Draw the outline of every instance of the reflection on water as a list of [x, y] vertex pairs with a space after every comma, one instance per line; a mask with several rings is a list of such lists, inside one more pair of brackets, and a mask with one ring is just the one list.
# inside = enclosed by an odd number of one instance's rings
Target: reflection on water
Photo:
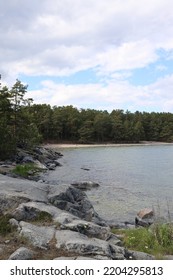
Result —
[[86, 192], [95, 208], [101, 216], [107, 219], [114, 219], [118, 221], [133, 220], [136, 214], [141, 208], [148, 207], [153, 207], [163, 215], [167, 215], [169, 209], [173, 218], [173, 185], [172, 181], [173, 175], [173, 145], [161, 145], [159, 146], [143, 146], [109, 147], [70, 148], [58, 150], [65, 156], [60, 161], [63, 166], [58, 168], [48, 174], [47, 180], [54, 184], [69, 184], [75, 181], [93, 181], [99, 183], [100, 187]]

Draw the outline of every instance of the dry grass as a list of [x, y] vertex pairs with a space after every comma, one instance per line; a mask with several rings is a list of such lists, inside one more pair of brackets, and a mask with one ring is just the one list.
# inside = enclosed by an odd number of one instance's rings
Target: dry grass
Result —
[[[18, 231], [16, 227], [10, 225], [9, 223], [9, 219], [10, 217], [1, 214], [0, 217], [1, 222], [0, 227], [0, 260], [5, 260], [9, 259], [10, 255], [15, 252], [18, 248], [22, 247], [26, 247], [34, 252], [34, 259], [37, 260], [51, 260], [58, 257], [70, 257], [75, 255], [73, 253], [69, 253], [62, 250], [56, 248], [56, 239], [54, 235], [53, 239], [49, 242], [47, 250], [34, 247], [29, 241], [28, 239], [22, 236], [20, 236]], [[59, 225], [54, 223], [53, 225], [53, 222], [50, 216], [50, 215], [45, 212], [41, 212], [41, 213], [33, 223], [39, 226], [47, 226], [54, 225], [58, 230], [59, 226]]]

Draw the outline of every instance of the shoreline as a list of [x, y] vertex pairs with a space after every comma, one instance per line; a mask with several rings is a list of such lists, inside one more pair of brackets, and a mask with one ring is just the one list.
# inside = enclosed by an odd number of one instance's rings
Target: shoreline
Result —
[[49, 143], [42, 145], [46, 148], [86, 148], [103, 147], [125, 147], [142, 146], [151, 146], [168, 145], [173, 145], [173, 143], [159, 142], [148, 141], [144, 141], [144, 142], [137, 143], [133, 143], [117, 144], [110, 143], [106, 144], [71, 144], [73, 143], [67, 144], [63, 143], [51, 144]]

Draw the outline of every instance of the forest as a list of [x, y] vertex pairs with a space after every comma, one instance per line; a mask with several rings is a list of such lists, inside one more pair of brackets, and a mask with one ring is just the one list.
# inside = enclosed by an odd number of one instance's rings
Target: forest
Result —
[[33, 100], [25, 98], [28, 86], [23, 84], [20, 80], [16, 80], [15, 84], [9, 89], [6, 85], [0, 89], [0, 160], [12, 157], [15, 153], [18, 147], [28, 149], [40, 143], [81, 143], [85, 144], [90, 143], [138, 143], [141, 141], [150, 141], [173, 142], [173, 114], [162, 112], [141, 112], [137, 111], [133, 113], [129, 111], [120, 110], [116, 108], [110, 112], [101, 110], [76, 108], [71, 105], [67, 106], [56, 106], [52, 107], [48, 104], [34, 104]]

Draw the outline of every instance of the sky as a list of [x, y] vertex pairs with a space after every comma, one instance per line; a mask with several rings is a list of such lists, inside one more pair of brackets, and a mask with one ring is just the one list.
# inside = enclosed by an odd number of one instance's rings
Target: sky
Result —
[[0, 0], [0, 73], [2, 77], [2, 85], [12, 86], [17, 78], [28, 85], [27, 97], [33, 98], [35, 103], [46, 103], [52, 106], [63, 106], [72, 105], [77, 108], [106, 110], [110, 112], [114, 109], [128, 110], [132, 112], [138, 111], [155, 112], [173, 112], [173, 0], [56, 0]]

